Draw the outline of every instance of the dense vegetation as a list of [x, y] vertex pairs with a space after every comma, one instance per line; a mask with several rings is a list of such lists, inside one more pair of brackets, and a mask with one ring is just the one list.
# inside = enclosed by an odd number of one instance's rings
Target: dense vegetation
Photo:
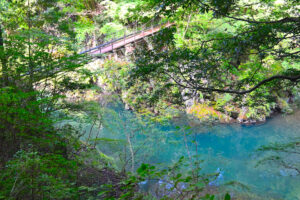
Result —
[[[228, 193], [207, 187], [211, 181], [218, 177], [218, 173], [207, 175], [200, 174], [201, 167], [198, 160], [189, 158], [188, 162], [193, 162], [193, 168], [186, 170], [185, 166], [186, 160], [182, 158], [172, 166], [162, 169], [146, 164], [136, 167], [135, 154], [131, 144], [133, 129], [154, 134], [155, 130], [150, 125], [153, 121], [160, 122], [177, 117], [185, 111], [204, 121], [214, 121], [231, 122], [235, 120], [247, 123], [263, 121], [275, 111], [291, 113], [299, 95], [300, 67], [300, 33], [299, 0], [278, 1], [264, 0], [246, 2], [242, 1], [222, 0], [210, 1], [178, 0], [82, 0], [78, 1], [68, 0], [0, 0], [0, 199], [153, 199], [155, 195], [139, 193], [139, 185], [146, 180], [165, 180], [159, 190], [162, 195], [155, 198], [172, 199], [231, 199]], [[121, 120], [116, 122], [127, 136], [126, 144], [118, 162], [102, 153], [96, 146], [102, 143], [110, 144], [116, 142], [109, 139], [101, 138], [93, 129], [99, 130], [106, 125], [103, 115], [114, 115], [122, 119], [126, 113], [117, 113], [105, 106], [118, 101], [119, 98], [128, 108], [135, 111], [136, 115], [129, 124], [121, 124]], [[175, 25], [163, 30], [135, 45], [135, 51], [117, 58], [102, 55], [101, 62], [86, 54], [77, 54], [81, 51], [155, 24], [162, 24], [169, 21]], [[300, 145], [296, 142], [292, 143], [261, 147], [265, 150], [285, 151]], [[79, 124], [91, 124], [90, 130], [86, 131]], [[282, 164], [275, 156], [272, 159]]]
[[[139, 4], [133, 12], [143, 13], [144, 18], [148, 17], [149, 13], [158, 18], [168, 16], [170, 21], [174, 21], [177, 25], [166, 30], [150, 40], [151, 48], [147, 47], [136, 52], [134, 65], [122, 69], [124, 77], [119, 77], [120, 82], [113, 81], [113, 87], [124, 92], [125, 96], [124, 101], [135, 110], [148, 110], [155, 113], [163, 113], [171, 107], [188, 108], [188, 112], [197, 114], [200, 118], [216, 118], [222, 121], [230, 121], [235, 118], [242, 122], [264, 121], [273, 111], [280, 110], [287, 113], [292, 111], [286, 101], [292, 102], [299, 91], [298, 83], [299, 79], [299, 22], [296, 9], [297, 1], [277, 2], [264, 1], [248, 3], [224, 1], [198, 3], [197, 1], [147, 1]], [[111, 73], [121, 67], [114, 66], [113, 70], [110, 63], [107, 68]], [[199, 111], [208, 113], [208, 116], [203, 116]], [[116, 75], [109, 73], [108, 78]]]

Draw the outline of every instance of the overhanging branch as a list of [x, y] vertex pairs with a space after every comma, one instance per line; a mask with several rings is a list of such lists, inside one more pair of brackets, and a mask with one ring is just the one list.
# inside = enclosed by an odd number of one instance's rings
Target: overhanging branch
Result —
[[204, 91], [213, 91], [223, 93], [228, 93], [237, 94], [241, 95], [249, 93], [255, 90], [265, 84], [271, 81], [278, 79], [284, 80], [288, 80], [292, 82], [296, 82], [300, 81], [300, 74], [295, 76], [294, 76], [276, 75], [269, 78], [263, 80], [253, 87], [247, 90], [240, 91], [234, 90], [227, 90], [214, 88], [202, 87], [197, 87], [193, 89], [196, 89]]

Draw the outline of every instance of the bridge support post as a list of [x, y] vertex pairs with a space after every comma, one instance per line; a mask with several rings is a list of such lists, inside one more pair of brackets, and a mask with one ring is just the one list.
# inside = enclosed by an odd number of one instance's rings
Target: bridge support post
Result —
[[150, 39], [146, 37], [144, 39], [147, 45], [147, 47], [149, 50], [153, 50], [153, 46]]
[[117, 50], [113, 51], [112, 52], [114, 59], [114, 60], [118, 60], [118, 54]]

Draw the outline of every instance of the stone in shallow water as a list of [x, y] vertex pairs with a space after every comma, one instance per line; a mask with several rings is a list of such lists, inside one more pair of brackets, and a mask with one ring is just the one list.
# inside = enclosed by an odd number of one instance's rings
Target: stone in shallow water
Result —
[[215, 180], [214, 180], [210, 182], [209, 181], [209, 186], [219, 186], [222, 182], [224, 180], [223, 173], [224, 173], [219, 167], [216, 171], [217, 174], [218, 172], [218, 175]]
[[143, 185], [147, 184], [148, 180], [147, 180], [140, 182], [139, 185]]
[[283, 176], [297, 176], [299, 173], [294, 169], [280, 169], [280, 175]]

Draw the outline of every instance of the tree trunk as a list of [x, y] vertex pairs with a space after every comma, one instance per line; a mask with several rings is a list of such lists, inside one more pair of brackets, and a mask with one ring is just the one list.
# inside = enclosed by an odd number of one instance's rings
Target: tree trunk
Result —
[[4, 87], [8, 85], [8, 75], [7, 60], [6, 58], [4, 45], [3, 32], [2, 26], [0, 24], [0, 59], [2, 70], [1, 68], [2, 74], [2, 86]]

